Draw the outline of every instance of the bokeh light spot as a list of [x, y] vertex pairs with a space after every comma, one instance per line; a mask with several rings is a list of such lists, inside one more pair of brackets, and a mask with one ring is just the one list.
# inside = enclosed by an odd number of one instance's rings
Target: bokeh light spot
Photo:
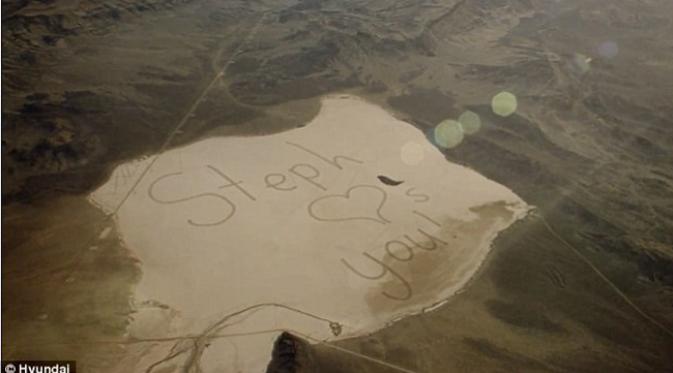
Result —
[[401, 151], [401, 156], [402, 162], [408, 165], [412, 166], [417, 165], [422, 162], [425, 156], [424, 149], [422, 145], [415, 142], [407, 142], [402, 146]]
[[447, 119], [438, 124], [435, 128], [434, 133], [435, 143], [444, 148], [452, 148], [458, 145], [463, 141], [464, 135], [463, 130], [461, 125], [458, 121]]
[[584, 74], [589, 71], [590, 67], [590, 63], [592, 60], [591, 58], [586, 56], [587, 55], [579, 54], [575, 54], [573, 58], [573, 66], [575, 67], [576, 71], [580, 73], [580, 74]]
[[481, 122], [480, 118], [477, 114], [469, 110], [462, 113], [457, 121], [461, 124], [464, 133], [470, 135], [476, 133], [481, 127]]
[[516, 111], [517, 107], [517, 99], [515, 95], [506, 91], [504, 91], [497, 94], [492, 98], [491, 105], [492, 109], [494, 113], [500, 116], [506, 117], [512, 114]]
[[613, 41], [606, 41], [602, 43], [597, 47], [597, 53], [602, 57], [609, 59], [616, 57], [619, 52], [619, 49], [617, 43]]

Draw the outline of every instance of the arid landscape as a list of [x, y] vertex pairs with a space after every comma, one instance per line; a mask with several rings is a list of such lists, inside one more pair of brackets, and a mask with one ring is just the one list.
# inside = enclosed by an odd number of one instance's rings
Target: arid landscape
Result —
[[[2, 360], [76, 360], [79, 372], [508, 372], [669, 372], [673, 366], [673, 41], [673, 3], [662, 0], [424, 0], [318, 1], [25, 0], [2, 3]], [[375, 266], [355, 267], [353, 258], [362, 253], [384, 270], [377, 276]], [[408, 241], [419, 221], [428, 226], [425, 242]], [[430, 242], [456, 249], [418, 253]], [[421, 186], [433, 202], [424, 211], [414, 207], [423, 200]], [[333, 200], [358, 201], [347, 211]], [[268, 193], [292, 193], [288, 199], [267, 198]], [[226, 223], [229, 230], [201, 232]]]

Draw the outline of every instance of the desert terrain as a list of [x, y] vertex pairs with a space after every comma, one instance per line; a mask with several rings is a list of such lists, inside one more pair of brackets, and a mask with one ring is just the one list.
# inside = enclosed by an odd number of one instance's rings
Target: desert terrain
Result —
[[[241, 336], [256, 323], [275, 332], [264, 336], [269, 372], [667, 372], [673, 365], [673, 44], [673, 3], [662, 1], [537, 0], [317, 1], [26, 0], [2, 2], [2, 359], [73, 359], [83, 372], [240, 372], [230, 358], [259, 345]], [[226, 235], [236, 237], [225, 249], [250, 262], [219, 265], [180, 249], [195, 244], [196, 250], [213, 251], [220, 236], [199, 235], [193, 225], [219, 223], [228, 210], [210, 210], [218, 197], [192, 205], [155, 203], [216, 190], [230, 194], [242, 182], [266, 191], [265, 182], [280, 188], [303, 185], [302, 204], [364, 184], [366, 194], [399, 196], [417, 180], [443, 203], [431, 204], [428, 216], [447, 215], [455, 223], [466, 210], [480, 229], [473, 228], [464, 260], [472, 265], [463, 273], [432, 258], [410, 270], [414, 273], [445, 272], [418, 282], [428, 297], [394, 309], [372, 298], [399, 294], [399, 282], [378, 287], [343, 274], [343, 258], [363, 251], [314, 255], [307, 261], [283, 262], [284, 254], [261, 264], [254, 246], [256, 221], [273, 235], [259, 235], [259, 241], [304, 240], [297, 248], [323, 236], [359, 244], [364, 236], [349, 228], [322, 229], [320, 218], [334, 219], [334, 210], [311, 209], [316, 238], [295, 233], [303, 223], [273, 199], [259, 209], [236, 209], [248, 221]], [[293, 166], [311, 162], [282, 155], [300, 140], [317, 139], [319, 154], [336, 154], [376, 164], [340, 178], [339, 169], [327, 164], [329, 185]], [[308, 321], [290, 308], [267, 307], [237, 314], [237, 309], [279, 289], [279, 297], [334, 313], [323, 320]], [[266, 278], [239, 297], [226, 277], [250, 279], [252, 267]], [[353, 101], [362, 108], [342, 112], [325, 128], [321, 118], [331, 103]], [[189, 183], [159, 184], [153, 200], [147, 192], [154, 180], [180, 172], [190, 173]], [[473, 181], [457, 194], [444, 193], [450, 169]], [[378, 239], [393, 240], [422, 216], [395, 213], [407, 219]], [[234, 165], [237, 179], [211, 181], [223, 165]], [[322, 277], [311, 272], [335, 262], [342, 272]], [[387, 227], [384, 208], [364, 222]], [[505, 204], [483, 204], [504, 200], [518, 203], [526, 213], [512, 213]], [[437, 239], [448, 243], [454, 232], [435, 229]], [[236, 193], [236, 206], [259, 194]], [[364, 326], [349, 330], [349, 317], [358, 318]], [[360, 114], [371, 111], [380, 119], [360, 121]], [[297, 285], [312, 280], [313, 296]], [[173, 319], [184, 323], [164, 331]], [[317, 253], [301, 249], [293, 255]]]

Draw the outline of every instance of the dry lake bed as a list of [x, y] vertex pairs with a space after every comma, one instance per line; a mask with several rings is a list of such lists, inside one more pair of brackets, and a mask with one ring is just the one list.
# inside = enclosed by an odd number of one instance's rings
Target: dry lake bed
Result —
[[[372, 332], [409, 314], [421, 312], [439, 304], [461, 289], [480, 267], [497, 233], [525, 215], [530, 207], [508, 189], [470, 169], [447, 161], [423, 133], [380, 108], [353, 95], [325, 96], [319, 113], [309, 124], [281, 133], [256, 137], [215, 137], [118, 166], [109, 180], [89, 197], [106, 213], [116, 212], [116, 225], [124, 243], [141, 261], [142, 278], [136, 287], [134, 301], [140, 309], [129, 329], [132, 337], [141, 339], [204, 334], [210, 345], [199, 361], [206, 372], [230, 367], [247, 372], [263, 372], [269, 360], [273, 342], [282, 329], [317, 339], [334, 339]], [[154, 346], [122, 363], [122, 371], [132, 365], [137, 372], [172, 352], [170, 344], [160, 348]], [[228, 338], [211, 338], [216, 330]], [[230, 319], [226, 315], [244, 310]]]
[[673, 51], [671, 45], [673, 2], [661, 0], [366, 1], [354, 0], [221, 1], [217, 0], [26, 0], [2, 2], [2, 360], [76, 360], [80, 372], [318, 372], [322, 373], [455, 372], [667, 372], [673, 364], [673, 104]]

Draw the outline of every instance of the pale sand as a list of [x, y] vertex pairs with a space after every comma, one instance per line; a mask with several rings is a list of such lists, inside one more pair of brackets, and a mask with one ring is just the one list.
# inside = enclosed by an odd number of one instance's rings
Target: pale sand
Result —
[[[201, 333], [226, 314], [259, 303], [282, 303], [343, 324], [343, 333], [336, 338], [326, 322], [280, 308], [265, 308], [236, 319], [237, 323], [222, 330], [220, 334], [287, 328], [321, 339], [334, 339], [371, 332], [399, 318], [441, 303], [465, 285], [478, 269], [497, 233], [526, 214], [530, 207], [510, 190], [467, 168], [448, 162], [417, 128], [396, 119], [381, 108], [352, 96], [331, 96], [324, 99], [318, 116], [305, 127], [269, 136], [212, 138], [162, 154], [117, 214], [116, 223], [126, 245], [134, 251], [142, 263], [143, 276], [136, 290], [136, 304], [149, 299], [168, 306], [168, 310], [149, 305], [142, 306], [129, 332], [139, 338]], [[207, 371], [264, 372], [276, 333], [213, 340], [200, 359], [201, 368]], [[112, 211], [151, 158], [119, 166], [109, 181], [90, 196], [105, 211]], [[146, 365], [168, 354], [171, 344], [151, 348], [138, 348], [134, 358], [121, 362], [119, 369], [145, 370]], [[405, 182], [393, 187], [379, 182], [377, 174]], [[278, 185], [279, 190], [268, 187], [264, 180]]]

